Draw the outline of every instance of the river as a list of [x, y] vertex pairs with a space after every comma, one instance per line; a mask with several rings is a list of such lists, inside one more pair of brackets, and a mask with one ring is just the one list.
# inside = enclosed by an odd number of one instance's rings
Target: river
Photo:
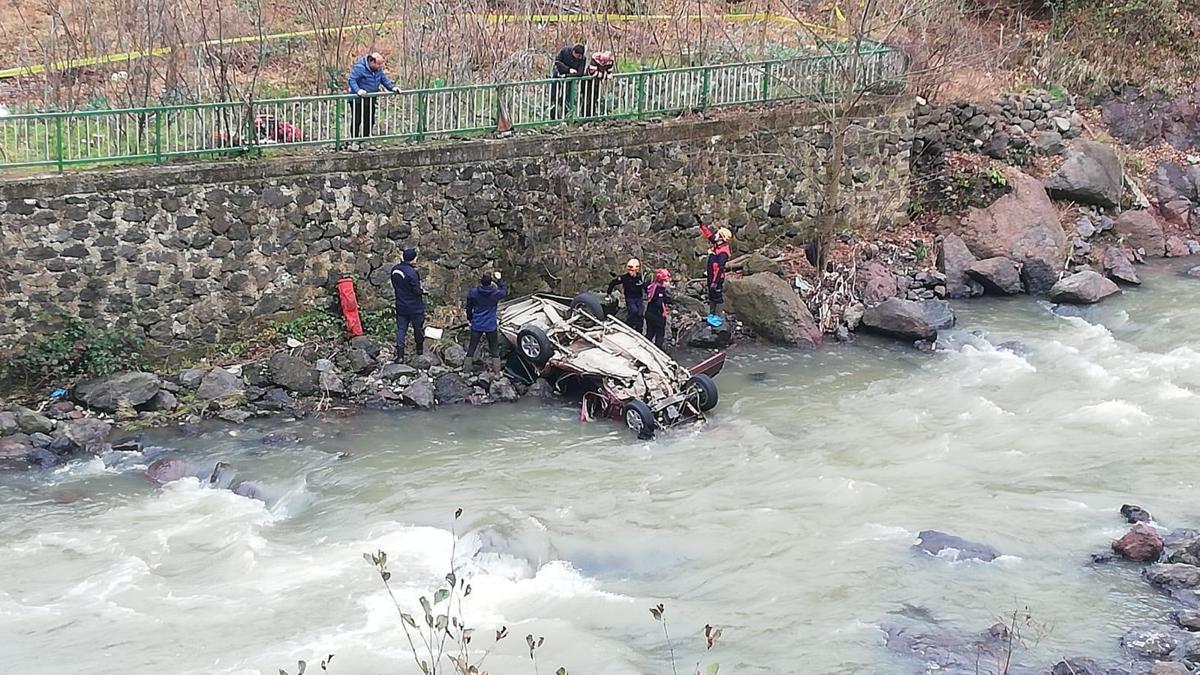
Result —
[[[1085, 319], [1055, 317], [1034, 299], [982, 300], [960, 305], [953, 351], [931, 355], [869, 339], [808, 353], [753, 347], [735, 349], [720, 382], [722, 402], [709, 424], [641, 443], [611, 421], [582, 424], [571, 407], [516, 404], [206, 428], [199, 436], [159, 431], [153, 438], [204, 465], [220, 460], [269, 487], [271, 506], [186, 479], [159, 489], [139, 477], [139, 461], [78, 463], [43, 474], [0, 475], [0, 662], [12, 673], [269, 673], [334, 652], [333, 673], [414, 673], [395, 610], [362, 553], [385, 549], [398, 598], [412, 612], [448, 569], [456, 529], [458, 572], [473, 584], [463, 616], [481, 635], [506, 624], [511, 635], [487, 661], [492, 673], [533, 673], [523, 636], [546, 636], [537, 660], [542, 674], [564, 665], [572, 674], [621, 675], [671, 673], [667, 648], [648, 607], [664, 602], [681, 673], [696, 664], [704, 623], [722, 626], [725, 632], [710, 657], [726, 673], [906, 673], [914, 666], [883, 648], [880, 623], [922, 620], [974, 632], [1026, 607], [1040, 627], [1024, 650], [1037, 663], [1071, 655], [1116, 656], [1118, 635], [1141, 618], [1157, 618], [1167, 606], [1126, 566], [1089, 567], [1087, 557], [1128, 528], [1116, 513], [1123, 502], [1141, 503], [1167, 524], [1200, 526], [1195, 450], [1200, 409], [1200, 281], [1182, 278], [1177, 265], [1144, 272], [1145, 286], [1087, 310]], [[912, 552], [916, 532], [931, 527], [990, 544], [1006, 554], [993, 563], [954, 563]], [[258, 440], [267, 432], [293, 434], [297, 445], [265, 445]], [[1010, 339], [1025, 345], [1015, 352], [990, 346]]]

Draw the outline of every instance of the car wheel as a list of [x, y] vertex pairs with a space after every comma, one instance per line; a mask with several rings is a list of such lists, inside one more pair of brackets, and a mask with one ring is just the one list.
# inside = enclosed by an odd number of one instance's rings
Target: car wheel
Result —
[[699, 399], [698, 403], [701, 412], [707, 412], [716, 407], [719, 399], [717, 387], [714, 380], [710, 376], [703, 374], [699, 374], [688, 379], [684, 386], [684, 390], [690, 393], [697, 395]]
[[603, 305], [600, 299], [594, 294], [587, 292], [580, 292], [574, 299], [571, 304], [571, 309], [577, 311], [581, 311], [589, 315], [598, 321], [602, 321], [606, 318], [606, 313]]
[[657, 425], [653, 413], [647, 404], [637, 399], [626, 402], [622, 408], [622, 418], [628, 427], [644, 439], [652, 436]]
[[537, 367], [545, 365], [552, 356], [553, 350], [549, 338], [543, 330], [536, 326], [529, 325], [522, 328], [518, 333], [516, 341], [517, 350], [523, 360]]

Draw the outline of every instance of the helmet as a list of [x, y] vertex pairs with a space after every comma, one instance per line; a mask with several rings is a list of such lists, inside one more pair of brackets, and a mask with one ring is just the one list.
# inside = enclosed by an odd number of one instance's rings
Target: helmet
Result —
[[640, 271], [641, 267], [640, 261], [636, 258], [631, 258], [627, 261], [626, 266], [627, 270], [635, 272]]
[[654, 277], [655, 282], [661, 284], [667, 283], [671, 281], [671, 276], [670, 271], [664, 268], [661, 268], [656, 270]]
[[723, 227], [717, 230], [717, 234], [718, 238], [724, 242], [729, 242], [732, 238], [732, 233], [727, 227]]

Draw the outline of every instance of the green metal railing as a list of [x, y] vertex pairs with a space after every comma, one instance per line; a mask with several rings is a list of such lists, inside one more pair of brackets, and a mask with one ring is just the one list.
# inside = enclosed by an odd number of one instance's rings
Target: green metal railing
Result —
[[71, 166], [136, 162], [162, 162], [180, 158], [240, 154], [265, 148], [316, 146], [340, 149], [356, 139], [358, 125], [356, 107], [374, 107], [373, 140], [403, 139], [412, 141], [486, 133], [496, 130], [505, 117], [517, 129], [574, 121], [636, 119], [674, 114], [700, 109], [757, 104], [798, 99], [822, 99], [838, 93], [830, 85], [884, 93], [902, 89], [907, 65], [902, 54], [889, 47], [871, 44], [860, 50], [857, 73], [848, 78], [845, 57], [830, 55], [746, 63], [733, 63], [616, 74], [607, 79], [558, 79], [424, 89], [369, 96], [364, 102], [343, 94], [308, 97], [122, 109], [23, 114], [0, 117], [0, 168], [49, 167], [62, 171]]

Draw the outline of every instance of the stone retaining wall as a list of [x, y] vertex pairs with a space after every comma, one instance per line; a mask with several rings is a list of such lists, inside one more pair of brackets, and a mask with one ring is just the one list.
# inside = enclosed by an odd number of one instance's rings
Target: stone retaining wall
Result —
[[984, 105], [963, 102], [941, 106], [932, 106], [920, 101], [914, 109], [914, 127], [912, 155], [915, 162], [935, 160], [946, 150], [973, 152], [1023, 165], [1032, 154], [1056, 154], [1062, 147], [1063, 140], [1078, 137], [1082, 132], [1082, 121], [1069, 99], [1054, 97], [1042, 91], [1026, 94], [1012, 94], [997, 98], [992, 103]]
[[[228, 340], [260, 319], [331, 305], [335, 281], [345, 274], [356, 277], [360, 304], [369, 307], [390, 303], [389, 269], [405, 246], [418, 246], [434, 303], [453, 303], [485, 269], [502, 269], [522, 292], [548, 288], [567, 291], [606, 280], [628, 255], [639, 255], [647, 266], [697, 270], [704, 245], [693, 228], [693, 211], [733, 227], [741, 250], [803, 234], [815, 211], [829, 138], [818, 115], [794, 107], [706, 120], [588, 127], [571, 132], [404, 147], [359, 154], [333, 154], [108, 171], [0, 181], [0, 352], [16, 347], [25, 336], [53, 329], [52, 315], [66, 313], [98, 321], [137, 324], [152, 342], [175, 346]], [[856, 200], [847, 217], [859, 222], [903, 222], [908, 171], [909, 115], [893, 101], [878, 101], [853, 132], [848, 173], [841, 178]]]

